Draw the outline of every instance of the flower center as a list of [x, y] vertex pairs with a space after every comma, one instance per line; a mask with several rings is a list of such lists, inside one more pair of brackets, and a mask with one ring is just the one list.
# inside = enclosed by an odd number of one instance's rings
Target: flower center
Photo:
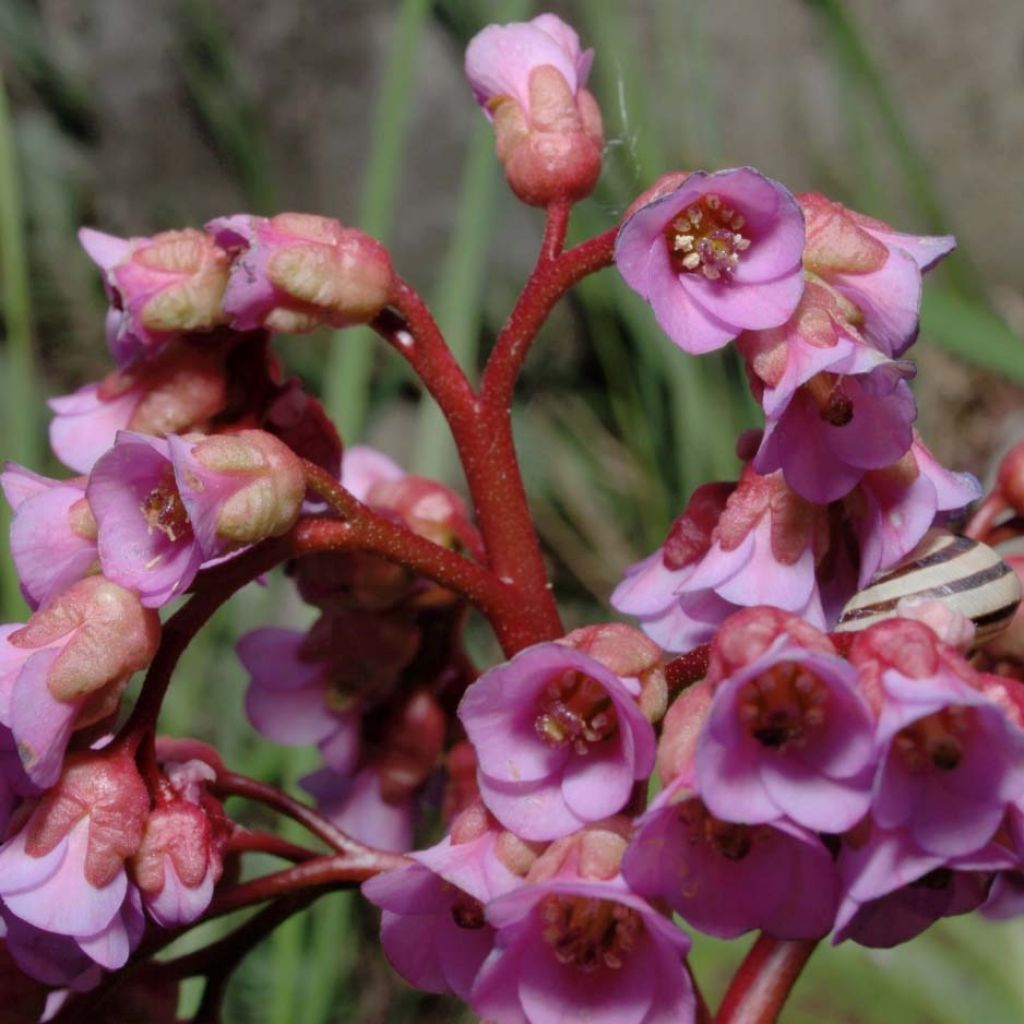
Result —
[[719, 854], [726, 859], [736, 861], [742, 860], [750, 853], [762, 829], [747, 825], [727, 822], [719, 819], [710, 814], [699, 799], [691, 799], [680, 805], [677, 811], [678, 819], [686, 830], [688, 839], [691, 845], [708, 844]]
[[169, 465], [164, 467], [160, 481], [145, 498], [140, 507], [150, 531], [158, 530], [164, 533], [171, 542], [175, 542], [191, 531], [191, 527], [187, 512], [179, 494], [172, 469]]
[[843, 392], [843, 376], [823, 371], [808, 380], [804, 386], [819, 412], [822, 420], [834, 426], [841, 427], [850, 423], [854, 416], [853, 401]]
[[717, 280], [734, 272], [739, 263], [741, 254], [751, 245], [750, 239], [741, 232], [747, 223], [743, 216], [724, 204], [717, 194], [707, 194], [688, 206], [669, 223], [664, 230], [671, 264], [677, 272], [699, 273], [709, 280]]
[[575, 671], [567, 671], [546, 687], [539, 700], [539, 713], [535, 722], [536, 731], [543, 741], [552, 746], [571, 745], [577, 754], [587, 754], [590, 745], [600, 742], [614, 735], [618, 726], [615, 708], [603, 686], [594, 679]]
[[613, 901], [586, 897], [568, 897], [554, 894], [546, 897], [541, 903], [542, 931], [544, 939], [552, 948], [559, 963], [574, 966], [585, 972], [590, 972], [602, 967], [617, 969], [622, 967], [629, 952], [634, 947], [643, 926], [640, 914], [635, 910]]
[[789, 745], [802, 746], [806, 741], [809, 733], [821, 727], [825, 720], [826, 687], [818, 677], [796, 662], [781, 662], [772, 666], [744, 685], [739, 696], [739, 714], [741, 722], [759, 744], [772, 749], [781, 749]]
[[920, 719], [900, 731], [894, 740], [895, 750], [910, 771], [916, 773], [926, 770], [930, 766], [942, 772], [951, 771], [958, 767], [963, 757], [965, 741], [969, 726], [968, 717], [969, 709], [963, 706], [951, 706]]
[[454, 898], [451, 909], [452, 918], [457, 927], [468, 930], [479, 930], [485, 926], [486, 920], [483, 907], [479, 900], [460, 890], [459, 890]]

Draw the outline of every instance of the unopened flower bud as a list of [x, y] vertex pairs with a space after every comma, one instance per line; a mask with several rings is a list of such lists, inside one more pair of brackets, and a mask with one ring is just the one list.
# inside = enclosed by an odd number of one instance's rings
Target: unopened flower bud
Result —
[[582, 878], [607, 880], [617, 875], [632, 832], [632, 826], [628, 818], [620, 815], [587, 825], [573, 834], [553, 842], [537, 859], [530, 870], [528, 880], [533, 884], [539, 884], [567, 874]]
[[194, 229], [162, 232], [149, 238], [122, 239], [85, 227], [79, 233], [79, 240], [89, 255], [104, 271], [104, 281], [113, 306], [108, 319], [108, 340], [112, 353], [121, 365], [130, 362], [180, 332], [207, 331], [227, 321], [221, 304], [228, 277], [228, 255], [209, 235]]
[[389, 730], [385, 742], [385, 750], [377, 765], [381, 796], [385, 801], [396, 803], [416, 791], [425, 781], [436, 766], [442, 750], [447, 725], [445, 714], [435, 698], [426, 691], [419, 691], [407, 702]]
[[1005, 455], [1000, 464], [998, 475], [998, 486], [1002, 495], [1018, 515], [1024, 515], [1024, 442], [1018, 444]]
[[223, 497], [216, 507], [214, 530], [219, 541], [228, 545], [246, 545], [287, 532], [298, 518], [305, 491], [305, 479], [301, 461], [285, 444], [269, 433], [256, 430], [245, 430], [238, 433], [214, 435], [190, 447], [187, 439], [172, 439], [171, 449], [177, 472], [190, 486], [181, 487], [182, 500], [198, 533], [209, 499], [216, 495]]
[[304, 333], [325, 325], [342, 327], [370, 321], [389, 300], [394, 274], [386, 248], [358, 229], [346, 228], [333, 219], [298, 213], [282, 213], [268, 219], [244, 214], [214, 219], [207, 226], [220, 244], [231, 250], [241, 250], [234, 263], [223, 305], [238, 330], [262, 328], [284, 333]]
[[546, 13], [526, 23], [487, 26], [470, 42], [466, 55], [466, 72], [477, 99], [494, 124], [497, 152], [511, 187], [522, 202], [543, 207], [557, 199], [576, 201], [590, 194], [600, 173], [603, 132], [599, 107], [585, 85], [594, 53], [581, 51], [577, 34], [556, 16]]

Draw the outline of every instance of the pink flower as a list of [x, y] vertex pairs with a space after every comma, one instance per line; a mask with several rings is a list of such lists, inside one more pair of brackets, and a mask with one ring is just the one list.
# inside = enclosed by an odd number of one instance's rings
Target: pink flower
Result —
[[0, 848], [0, 896], [7, 911], [36, 929], [73, 938], [84, 954], [111, 971], [123, 965], [141, 934], [141, 917], [137, 891], [128, 882], [124, 861], [138, 849], [149, 804], [147, 791], [130, 757], [86, 754], [69, 757], [58, 785], [45, 796], [19, 831]]
[[816, 835], [785, 820], [759, 825], [739, 824], [713, 817], [688, 783], [680, 776], [658, 795], [640, 821], [622, 864], [623, 876], [635, 892], [649, 899], [662, 899], [692, 926], [719, 938], [731, 938], [755, 928], [780, 939], [821, 938], [831, 930], [838, 900], [838, 878], [830, 852]]
[[694, 172], [667, 191], [654, 187], [652, 199], [641, 197], [640, 204], [619, 229], [614, 259], [626, 283], [650, 303], [660, 326], [685, 351], [698, 355], [721, 347], [745, 330], [758, 330], [782, 325], [795, 311], [804, 287], [801, 258], [804, 242], [803, 217], [792, 195], [782, 186], [749, 167], [711, 173]]
[[79, 231], [79, 239], [88, 254], [104, 272], [104, 281], [112, 306], [106, 322], [109, 348], [119, 364], [124, 365], [144, 356], [179, 332], [208, 331], [227, 320], [220, 304], [228, 278], [228, 256], [208, 234], [192, 229], [163, 232], [149, 238], [122, 239], [88, 228]]
[[833, 941], [837, 943], [850, 939], [868, 947], [888, 948], [910, 940], [941, 918], [968, 913], [980, 907], [986, 900], [997, 872], [1014, 865], [1014, 853], [993, 841], [962, 855], [949, 858], [919, 850], [904, 832], [891, 832], [875, 826], [866, 837], [857, 836], [844, 844], [839, 857], [844, 892], [836, 919]]
[[857, 687], [857, 672], [839, 656], [802, 648], [783, 635], [762, 655], [715, 684], [713, 702], [697, 746], [696, 765], [699, 794], [712, 814], [727, 821], [756, 824], [786, 819], [813, 831], [837, 833], [847, 830], [865, 815], [871, 798], [871, 784], [876, 762], [873, 718]]
[[450, 992], [466, 1000], [480, 968], [494, 944], [494, 929], [485, 921], [484, 906], [490, 899], [518, 887], [522, 881], [502, 862], [497, 851], [502, 832], [477, 808], [465, 812], [454, 822], [451, 834], [434, 847], [410, 854], [415, 863], [376, 876], [363, 884], [362, 893], [382, 910], [381, 942], [390, 963], [406, 981], [420, 989], [437, 993]]
[[73, 731], [91, 725], [116, 711], [122, 693], [133, 673], [147, 666], [155, 654], [161, 636], [158, 615], [143, 608], [135, 595], [101, 576], [90, 576], [61, 593], [53, 602], [34, 613], [25, 626], [0, 626], [0, 722], [12, 731], [26, 772], [34, 784], [44, 788], [53, 784], [59, 774], [63, 754]]
[[131, 860], [133, 878], [139, 888], [146, 911], [160, 926], [170, 928], [198, 920], [206, 910], [223, 869], [222, 857], [228, 836], [228, 824], [218, 803], [205, 793], [205, 785], [216, 778], [215, 770], [203, 760], [193, 760], [186, 763], [165, 765], [167, 789], [147, 818], [141, 843]]
[[801, 615], [820, 627], [825, 625], [815, 573], [817, 534], [820, 528], [816, 510], [787, 486], [780, 473], [762, 477], [747, 467], [738, 485], [710, 484], [698, 488], [671, 529], [663, 547], [643, 561], [627, 569], [625, 578], [612, 594], [611, 603], [620, 612], [637, 616], [644, 631], [666, 649], [683, 652], [711, 639], [720, 623], [739, 607], [768, 603]]
[[47, 602], [72, 584], [98, 567], [95, 521], [85, 498], [85, 481], [81, 479], [62, 481], [42, 477], [14, 463], [8, 463], [4, 472], [0, 474], [0, 485], [14, 513], [10, 536], [11, 552], [23, 593], [33, 609]]
[[824, 504], [842, 497], [854, 487], [868, 469], [880, 469], [897, 461], [910, 448], [917, 407], [906, 381], [916, 373], [912, 364], [888, 359], [864, 341], [842, 317], [840, 308], [826, 288], [809, 282], [800, 306], [788, 323], [775, 331], [744, 334], [741, 343], [767, 418], [765, 433], [752, 465], [762, 475], [781, 469], [788, 484], [809, 501]]
[[592, 658], [558, 643], [541, 643], [520, 652], [511, 661], [485, 672], [464, 694], [458, 713], [478, 756], [480, 793], [488, 808], [506, 828], [527, 839], [553, 839], [619, 811], [627, 801], [634, 782], [647, 777], [653, 767], [655, 744], [653, 729], [637, 705], [640, 687], [635, 681], [632, 686]]
[[487, 921], [496, 931], [495, 946], [482, 968], [471, 993], [470, 1006], [482, 1017], [503, 1024], [585, 1019], [594, 1024], [657, 1024], [662, 1021], [693, 1022], [695, 1013], [692, 985], [681, 961], [690, 946], [685, 935], [633, 893], [619, 876], [606, 880], [561, 878], [522, 887], [491, 901], [486, 908]]
[[99, 460], [90, 475], [87, 496], [97, 522], [100, 561], [106, 576], [138, 592], [146, 607], [158, 607], [187, 590], [202, 564], [260, 539], [285, 533], [299, 515], [305, 487], [300, 461], [284, 444], [262, 431], [245, 431], [231, 435], [161, 439], [121, 430], [112, 449]]
[[863, 320], [862, 332], [886, 356], [898, 357], [910, 346], [917, 334], [923, 274], [956, 247], [953, 236], [918, 236], [899, 233], [883, 223], [853, 211], [816, 193], [804, 193], [797, 196], [807, 221], [807, 241], [803, 264], [808, 270], [826, 281], [857, 307]]
[[957, 652], [941, 644], [927, 625], [906, 619], [891, 619], [872, 626], [856, 635], [848, 657], [860, 674], [862, 688], [878, 709], [877, 740], [881, 750], [880, 766], [874, 784], [871, 812], [874, 822], [885, 831], [903, 830], [912, 844], [926, 854], [950, 858], [972, 853], [994, 837], [1009, 806], [1024, 792], [1024, 735], [1004, 708], [981, 692], [981, 680]]
[[582, 51], [577, 33], [553, 14], [543, 14], [527, 22], [487, 26], [471, 40], [466, 52], [465, 69], [476, 99], [495, 128], [498, 155], [514, 193], [527, 204], [543, 206], [558, 198], [581, 199], [592, 191], [600, 172], [603, 132], [599, 108], [585, 86], [593, 58], [593, 50]]
[[50, 443], [58, 458], [75, 472], [88, 473], [100, 456], [113, 446], [118, 430], [128, 429], [157, 436], [203, 429], [227, 403], [227, 383], [224, 363], [230, 340], [218, 345], [208, 338], [201, 344], [192, 344], [183, 340], [168, 343], [154, 356], [125, 370], [113, 372], [97, 384], [86, 385], [71, 394], [51, 399], [48, 404], [56, 415], [50, 426]]
[[244, 214], [218, 218], [205, 225], [219, 244], [235, 255], [222, 306], [237, 330], [267, 329], [287, 333], [307, 332], [324, 325], [343, 327], [372, 320], [388, 300], [394, 278], [390, 258], [384, 246], [357, 229], [346, 228], [333, 219], [298, 213], [284, 213], [268, 218]]

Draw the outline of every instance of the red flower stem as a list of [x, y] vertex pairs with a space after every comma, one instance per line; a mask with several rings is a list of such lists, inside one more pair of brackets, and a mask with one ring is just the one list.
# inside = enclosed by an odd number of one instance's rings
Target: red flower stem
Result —
[[715, 1024], [772, 1024], [777, 1020], [782, 1008], [819, 940], [786, 941], [760, 935], [731, 981], [715, 1020]]
[[239, 854], [251, 852], [263, 853], [296, 863], [307, 861], [320, 856], [318, 852], [290, 842], [274, 834], [250, 830], [240, 829], [230, 839], [225, 852], [229, 854]]
[[262, 803], [297, 822], [335, 851], [361, 858], [374, 851], [354, 840], [307, 805], [293, 798], [276, 787], [238, 773], [224, 771], [219, 773], [211, 788], [216, 793], [223, 796], [236, 796]]
[[555, 200], [547, 207], [544, 233], [541, 245], [539, 262], [551, 262], [559, 256], [563, 248], [572, 206], [568, 199]]
[[702, 679], [707, 673], [709, 661], [710, 644], [703, 644], [686, 653], [680, 655], [667, 662], [665, 666], [666, 678], [670, 692], [675, 693]]

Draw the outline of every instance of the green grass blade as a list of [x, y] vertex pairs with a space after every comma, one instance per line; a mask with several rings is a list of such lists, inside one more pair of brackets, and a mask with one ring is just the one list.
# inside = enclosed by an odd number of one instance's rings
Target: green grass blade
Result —
[[[5, 85], [0, 76], [0, 280], [4, 329], [2, 370], [3, 392], [4, 456], [30, 466], [38, 465], [41, 455], [39, 401], [33, 343], [31, 301], [22, 204], [13, 124], [10, 118]], [[19, 618], [24, 606], [9, 555], [4, 555], [2, 593], [4, 621]], [[10, 521], [6, 503], [1, 502], [0, 530], [6, 538]]]
[[[420, 41], [430, 12], [430, 0], [403, 0], [398, 9], [392, 47], [379, 100], [372, 114], [374, 128], [369, 157], [365, 167], [365, 181], [359, 216], [359, 227], [384, 242], [390, 234], [406, 145]], [[346, 440], [356, 439], [362, 431], [368, 407], [370, 378], [374, 351], [371, 330], [362, 329], [332, 333], [324, 387], [325, 406]]]

